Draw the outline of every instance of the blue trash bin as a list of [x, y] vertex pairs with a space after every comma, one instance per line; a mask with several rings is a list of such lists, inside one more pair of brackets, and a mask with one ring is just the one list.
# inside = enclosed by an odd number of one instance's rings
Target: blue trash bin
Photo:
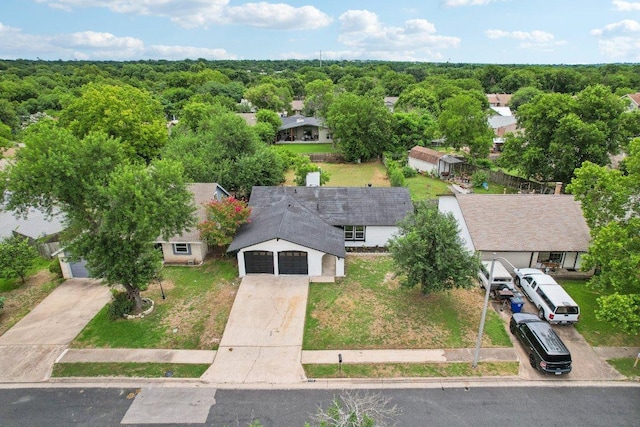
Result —
[[511, 310], [514, 313], [520, 313], [524, 304], [524, 301], [520, 298], [516, 297], [512, 297], [510, 300]]

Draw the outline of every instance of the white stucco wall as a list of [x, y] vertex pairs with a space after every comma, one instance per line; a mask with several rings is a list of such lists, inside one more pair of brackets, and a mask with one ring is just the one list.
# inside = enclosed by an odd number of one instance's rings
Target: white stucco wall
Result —
[[345, 247], [385, 247], [389, 239], [399, 231], [399, 228], [395, 226], [366, 226], [365, 231], [365, 241], [345, 241]]
[[[244, 260], [244, 252], [249, 251], [270, 251], [274, 253], [274, 272], [278, 276], [278, 258], [277, 253], [284, 251], [300, 251], [307, 252], [308, 272], [308, 276], [322, 276], [322, 258], [325, 253], [299, 245], [280, 239], [278, 240], [274, 239], [257, 244], [240, 250], [237, 254], [238, 268], [240, 277], [246, 276], [246, 270]], [[339, 259], [336, 262], [336, 276], [339, 276], [338, 272], [340, 264]], [[342, 260], [341, 267], [341, 276], [344, 276], [344, 260]]]
[[411, 157], [408, 158], [408, 163], [409, 167], [410, 167], [417, 170], [421, 172], [428, 172], [437, 171], [437, 165], [420, 160]]
[[447, 213], [451, 213], [458, 222], [459, 232], [460, 237], [463, 239], [466, 249], [472, 253], [475, 253], [475, 248], [458, 202], [455, 196], [441, 196], [438, 200], [438, 208], [440, 212]]
[[[504, 258], [510, 263], [517, 268], [523, 268], [534, 267], [537, 259], [537, 252], [533, 252], [533, 267], [530, 263], [532, 258], [532, 252], [495, 252], [497, 260], [503, 261], [499, 258]], [[491, 261], [493, 256], [493, 252], [480, 252], [480, 257], [482, 261]], [[511, 267], [507, 263], [503, 263], [508, 270], [511, 271]]]

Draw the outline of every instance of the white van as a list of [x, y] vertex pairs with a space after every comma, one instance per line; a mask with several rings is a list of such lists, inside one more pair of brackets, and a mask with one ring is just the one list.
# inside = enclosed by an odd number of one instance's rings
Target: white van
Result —
[[525, 269], [520, 270], [516, 268], [515, 272], [518, 276], [520, 280], [518, 281], [525, 294], [532, 302], [538, 310], [538, 316], [542, 319], [554, 324], [570, 324], [577, 323], [579, 319], [580, 310], [578, 305], [564, 289], [550, 276], [541, 272], [534, 274], [523, 274]]
[[500, 261], [482, 261], [478, 274], [478, 276], [481, 286], [486, 289], [489, 284], [489, 280], [492, 262], [494, 262], [493, 275], [493, 279], [491, 283], [491, 292], [497, 292], [504, 289], [515, 290], [515, 287], [513, 281], [513, 277]]

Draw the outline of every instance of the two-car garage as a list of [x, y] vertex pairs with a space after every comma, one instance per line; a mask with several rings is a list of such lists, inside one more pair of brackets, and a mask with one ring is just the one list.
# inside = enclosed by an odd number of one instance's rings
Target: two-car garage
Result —
[[277, 252], [277, 264], [274, 260], [274, 252], [270, 251], [254, 251], [244, 251], [244, 264], [246, 274], [274, 274], [277, 268], [278, 274], [285, 275], [307, 275], [309, 270], [308, 263], [308, 254], [304, 251], [283, 251]]

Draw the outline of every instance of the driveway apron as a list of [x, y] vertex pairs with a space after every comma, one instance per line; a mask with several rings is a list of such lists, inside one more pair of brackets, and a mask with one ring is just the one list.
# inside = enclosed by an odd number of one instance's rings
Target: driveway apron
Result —
[[301, 365], [301, 353], [309, 283], [308, 277], [296, 276], [249, 275], [243, 278], [234, 303], [213, 364], [201, 378], [206, 381], [218, 383], [246, 384], [253, 383], [286, 384], [296, 383], [307, 380]]
[[54, 362], [67, 346], [84, 327], [110, 299], [109, 288], [92, 279], [70, 279], [58, 287], [27, 315], [0, 337], [0, 382], [36, 382], [45, 381], [49, 378]]

